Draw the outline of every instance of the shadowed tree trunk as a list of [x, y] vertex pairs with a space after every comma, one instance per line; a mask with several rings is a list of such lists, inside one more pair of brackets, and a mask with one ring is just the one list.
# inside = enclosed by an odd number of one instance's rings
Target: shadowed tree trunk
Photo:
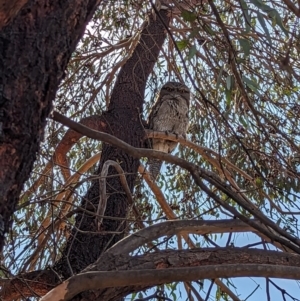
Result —
[[29, 0], [10, 23], [0, 31], [0, 251], [3, 247], [5, 234], [8, 230], [11, 223], [11, 217], [17, 204], [20, 192], [31, 171], [40, 142], [43, 138], [43, 133], [47, 118], [51, 110], [56, 91], [72, 52], [83, 33], [85, 26], [92, 16], [100, 0], [78, 0], [70, 1]]
[[[145, 134], [141, 116], [143, 109], [144, 93], [148, 76], [152, 71], [166, 36], [165, 26], [169, 25], [169, 17], [166, 10], [162, 10], [155, 21], [150, 15], [150, 21], [145, 23], [144, 28], [141, 34], [140, 41], [132, 55], [121, 69], [112, 93], [108, 109], [101, 117], [101, 129], [136, 147], [143, 147]], [[103, 220], [100, 232], [98, 229], [96, 217], [80, 212], [76, 217], [76, 222], [65, 248], [61, 258], [54, 266], [55, 275], [49, 271], [42, 272], [38, 277], [38, 282], [55, 285], [59, 283], [57, 275], [65, 279], [81, 271], [90, 264], [96, 261], [100, 254], [124, 236], [125, 222], [107, 218]], [[108, 198], [105, 216], [125, 218], [128, 210], [128, 203], [119, 176], [114, 168], [110, 167], [108, 172], [107, 185], [107, 192]], [[129, 188], [132, 193], [139, 164], [139, 160], [134, 158], [114, 147], [104, 144], [100, 163], [97, 174], [100, 174], [104, 163], [108, 160], [119, 162], [125, 173]], [[96, 212], [99, 201], [99, 181], [95, 179], [83, 200], [80, 205], [90, 211]], [[78, 296], [75, 300], [103, 300], [103, 289], [98, 296], [87, 292]], [[127, 292], [125, 287], [123, 293], [118, 292], [117, 297], [110, 293], [108, 298], [116, 300]], [[108, 234], [103, 232], [121, 232], [117, 234]], [[56, 85], [51, 96], [55, 94]], [[33, 292], [35, 284], [31, 283]], [[47, 114], [51, 107], [50, 102]], [[32, 162], [36, 156], [32, 156]]]
[[0, 29], [4, 26], [8, 24], [17, 14], [20, 10], [28, 1], [29, 0], [0, 0]]
[[[150, 17], [150, 23], [145, 25], [141, 35], [140, 42], [120, 72], [113, 90], [108, 109], [101, 117], [107, 132], [135, 147], [143, 147], [145, 134], [140, 113], [143, 111], [144, 92], [147, 79], [157, 59], [166, 35], [165, 26], [170, 22], [166, 11], [162, 10], [160, 13], [164, 23], [159, 18], [155, 21]], [[119, 240], [124, 236], [123, 230], [127, 224], [123, 221], [104, 218], [100, 233], [97, 228], [97, 222], [94, 216], [83, 213], [76, 216], [76, 224], [69, 239], [61, 260], [53, 268], [65, 279], [79, 272], [92, 263], [96, 261], [100, 254]], [[114, 168], [110, 166], [107, 181], [107, 190], [108, 198], [105, 216], [125, 218], [128, 208], [128, 202], [118, 174]], [[139, 164], [138, 160], [112, 146], [104, 144], [101, 158], [97, 174], [100, 174], [104, 163], [108, 160], [119, 162], [126, 175], [129, 187], [132, 193]], [[95, 180], [83, 199], [81, 206], [95, 211], [99, 202], [99, 181]], [[120, 234], [102, 234], [101, 231], [108, 231], [123, 232]], [[72, 273], [69, 268], [72, 267]]]

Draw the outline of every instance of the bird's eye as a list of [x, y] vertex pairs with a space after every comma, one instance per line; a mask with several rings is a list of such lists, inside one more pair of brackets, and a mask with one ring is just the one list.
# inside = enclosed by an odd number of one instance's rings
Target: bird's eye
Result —
[[166, 90], [170, 92], [173, 90], [172, 88], [168, 87], [166, 87]]

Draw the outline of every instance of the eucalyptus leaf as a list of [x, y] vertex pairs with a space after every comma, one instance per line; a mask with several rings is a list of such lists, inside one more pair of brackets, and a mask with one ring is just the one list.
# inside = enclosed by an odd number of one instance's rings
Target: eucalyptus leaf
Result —
[[281, 18], [277, 10], [267, 5], [260, 0], [250, 0], [250, 2], [260, 9], [268, 14], [268, 16], [272, 18], [275, 24], [279, 26], [285, 34], [286, 36], [288, 35], [288, 31], [287, 30], [284, 26]]
[[226, 82], [226, 86], [227, 90], [231, 90], [232, 88], [233, 77], [230, 75], [228, 77], [227, 75]]
[[224, 68], [224, 65], [223, 65], [220, 70], [219, 74], [218, 75], [216, 87], [217, 92], [218, 91], [222, 77], [223, 72]]
[[246, 57], [248, 57], [250, 54], [250, 41], [247, 39], [240, 39], [238, 40], [243, 51]]
[[258, 21], [259, 21], [267, 37], [268, 41], [270, 45], [272, 44], [271, 37], [267, 26], [265, 22], [264, 18], [260, 12], [258, 10], [257, 15]]
[[196, 14], [192, 12], [187, 10], [183, 10], [181, 14], [181, 15], [185, 21], [193, 22], [194, 21], [197, 19], [197, 15]]
[[176, 44], [179, 49], [180, 50], [184, 50], [188, 45], [188, 41], [186, 40], [180, 40], [182, 41], [177, 41]]
[[242, 0], [240, 1], [243, 13], [243, 16], [245, 20], [245, 29], [246, 29], [244, 33], [246, 34], [250, 32], [251, 28], [251, 17], [249, 13], [249, 8], [247, 4], [244, 0]]
[[196, 47], [195, 46], [194, 44], [189, 50], [188, 57], [189, 60], [193, 58], [195, 55], [197, 51]]
[[260, 95], [258, 90], [259, 88], [259, 86], [255, 81], [244, 76], [243, 75], [243, 79], [247, 86], [254, 92], [259, 95]]

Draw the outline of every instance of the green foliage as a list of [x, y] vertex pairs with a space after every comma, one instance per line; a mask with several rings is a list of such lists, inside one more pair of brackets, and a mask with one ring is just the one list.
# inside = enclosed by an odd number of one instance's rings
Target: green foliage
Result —
[[182, 41], [177, 41], [176, 43], [179, 50], [184, 50], [188, 45], [188, 40], [180, 40]]
[[[289, 233], [299, 234], [298, 216], [294, 213], [299, 211], [299, 153], [300, 136], [299, 125], [300, 104], [299, 99], [300, 57], [299, 27], [296, 16], [279, 1], [244, 0], [230, 1], [214, 1], [222, 23], [221, 25], [207, 2], [201, 1], [195, 6], [184, 10], [173, 19], [170, 29], [179, 51], [175, 47], [170, 36], [166, 39], [163, 50], [147, 83], [142, 119], [146, 120], [161, 85], [169, 80], [184, 80], [191, 89], [192, 93], [188, 139], [200, 147], [201, 151], [180, 145], [173, 154], [214, 173], [268, 217]], [[66, 74], [55, 99], [55, 109], [76, 121], [92, 115], [101, 115], [106, 109], [118, 72], [137, 44], [138, 35], [146, 16], [152, 8], [147, 1], [102, 1], [70, 61]], [[91, 182], [91, 177], [97, 170], [97, 164], [84, 172], [79, 182], [72, 183], [70, 192], [58, 203], [54, 201], [59, 193], [66, 190], [64, 177], [60, 166], [53, 167], [46, 173], [44, 169], [49, 162], [53, 162], [52, 156], [67, 131], [55, 122], [49, 122], [46, 129], [45, 140], [42, 145], [31, 177], [26, 184], [19, 204], [4, 260], [6, 267], [14, 272], [30, 270], [25, 263], [35, 252], [42, 221], [49, 216], [52, 226], [59, 217], [64, 204], [72, 201], [71, 216], [65, 219], [66, 227], [52, 235], [40, 252], [36, 262], [32, 261], [32, 269], [52, 264], [59, 256], [61, 247], [65, 241], [64, 233], [71, 229], [77, 209]], [[175, 165], [164, 164], [157, 183], [174, 214], [181, 219], [215, 219], [234, 218], [229, 212], [219, 206], [213, 198], [206, 195], [195, 183], [188, 172]], [[146, 226], [166, 220], [168, 217], [143, 179], [138, 174], [133, 197], [134, 203], [143, 221]], [[80, 166], [102, 149], [101, 142], [82, 137], [67, 154], [70, 175], [74, 175]], [[226, 239], [231, 240], [235, 246], [245, 246], [234, 233], [219, 235], [214, 233], [204, 236], [195, 235], [190, 237], [197, 247], [205, 247], [214, 245], [227, 246]], [[224, 193], [203, 180], [204, 184], [215, 194], [248, 218], [254, 217]], [[174, 283], [164, 286], [171, 300], [179, 300], [181, 294], [185, 296], [181, 285]], [[159, 249], [180, 248], [177, 238], [155, 241]], [[241, 300], [247, 298], [242, 287], [230, 281], [225, 284], [238, 294]], [[128, 215], [128, 232], [138, 231], [139, 227], [131, 211]], [[216, 287], [210, 297], [216, 300], [230, 300], [228, 295]], [[131, 296], [131, 300], [145, 297], [146, 293], [139, 293]], [[41, 182], [36, 189], [28, 190], [39, 178]], [[141, 245], [140, 253], [149, 252], [148, 247]], [[282, 60], [288, 56], [287, 68], [283, 68]], [[257, 300], [255, 293], [247, 300]], [[267, 247], [275, 248], [271, 241]], [[142, 161], [147, 168], [147, 159]], [[183, 249], [188, 247], [183, 240]]]
[[250, 46], [250, 41], [246, 39], [239, 39], [239, 42], [242, 49], [246, 57], [248, 57], [250, 54], [250, 50], [251, 44]]
[[192, 22], [196, 20], [197, 19], [197, 15], [194, 13], [190, 11], [185, 10], [184, 9], [181, 13], [182, 18], [186, 21]]
[[264, 12], [266, 12], [273, 22], [273, 25], [278, 25], [284, 33], [288, 36], [288, 32], [286, 28], [284, 26], [281, 18], [277, 10], [264, 3], [260, 0], [250, 0], [251, 4], [252, 3]]

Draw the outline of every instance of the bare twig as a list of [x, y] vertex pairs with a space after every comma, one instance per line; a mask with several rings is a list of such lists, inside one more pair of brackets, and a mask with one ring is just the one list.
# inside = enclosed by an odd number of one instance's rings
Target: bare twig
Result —
[[100, 230], [100, 228], [106, 208], [107, 203], [106, 184], [106, 179], [108, 172], [109, 167], [112, 166], [116, 169], [119, 174], [121, 183], [125, 191], [129, 204], [133, 204], [132, 196], [123, 170], [121, 166], [116, 162], [112, 160], [107, 160], [103, 165], [100, 178], [99, 180], [100, 188], [100, 198], [97, 210], [98, 222], [98, 230]]

